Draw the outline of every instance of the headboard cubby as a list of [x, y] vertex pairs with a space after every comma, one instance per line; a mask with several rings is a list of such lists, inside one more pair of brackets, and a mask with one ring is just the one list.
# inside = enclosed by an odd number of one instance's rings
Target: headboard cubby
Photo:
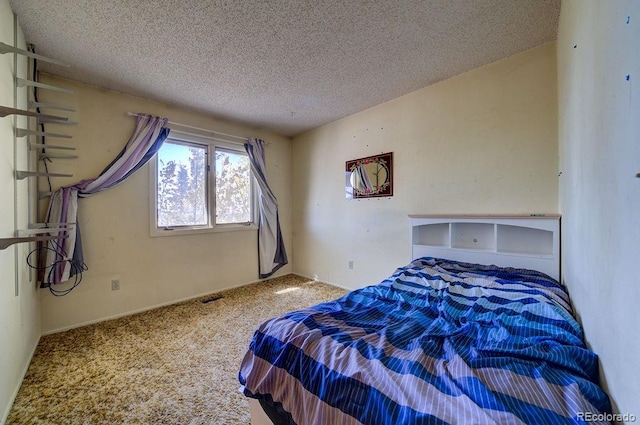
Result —
[[533, 269], [545, 273], [559, 281], [560, 277], [560, 214], [508, 215], [427, 215], [411, 214], [411, 247], [412, 259], [427, 256], [481, 264], [494, 264], [498, 266]]

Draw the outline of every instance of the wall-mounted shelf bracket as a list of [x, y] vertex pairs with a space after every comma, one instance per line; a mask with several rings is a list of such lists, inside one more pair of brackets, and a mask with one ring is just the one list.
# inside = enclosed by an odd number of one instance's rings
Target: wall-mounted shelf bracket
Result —
[[41, 152], [37, 155], [39, 159], [76, 159], [79, 157], [76, 155], [72, 155], [60, 154], [45, 152]]
[[19, 87], [26, 87], [28, 86], [40, 88], [53, 91], [56, 91], [69, 94], [73, 94], [73, 91], [71, 90], [55, 86], [41, 83], [21, 78], [16, 78], [16, 85]]
[[74, 147], [61, 146], [53, 145], [38, 143], [29, 143], [30, 150], [50, 149], [59, 150], [68, 150], [73, 151], [77, 149]]
[[73, 228], [73, 226], [65, 227], [60, 227], [58, 223], [54, 225], [59, 227], [47, 227], [31, 229], [20, 229], [16, 232], [18, 237], [25, 237], [34, 235], [45, 234], [54, 234], [65, 233], [69, 230]]
[[39, 131], [20, 128], [16, 128], [16, 137], [23, 137], [29, 135], [42, 136], [47, 137], [58, 138], [71, 139], [73, 136], [62, 134], [45, 132]]
[[59, 223], [29, 223], [28, 228], [31, 229], [40, 229], [49, 228], [53, 225], [57, 227], [73, 227], [77, 224], [74, 222], [61, 222]]
[[65, 118], [64, 120], [57, 119], [57, 117], [52, 118], [38, 117], [37, 120], [38, 124], [47, 124], [45, 123], [54, 124], [70, 125], [74, 125], [78, 124], [77, 122], [73, 121], [69, 121]]
[[24, 110], [2, 106], [0, 106], [0, 117], [5, 117], [9, 115], [21, 115], [25, 116], [36, 117], [39, 119], [54, 120], [67, 121], [69, 118], [63, 117], [55, 116]]
[[65, 106], [48, 103], [31, 101], [28, 101], [28, 109], [35, 109], [39, 108], [48, 109], [52, 109], [71, 112], [76, 112], [73, 108]]
[[21, 243], [35, 242], [44, 241], [57, 240], [61, 238], [67, 238], [69, 235], [59, 235], [61, 236], [55, 235], [57, 236], [32, 236], [24, 237], [4, 238], [0, 238], [0, 250], [3, 250], [14, 244]]
[[42, 172], [24, 171], [18, 170], [15, 172], [17, 180], [21, 180], [30, 177], [73, 177], [73, 174], [51, 173]]
[[54, 64], [65, 67], [69, 67], [69, 65], [54, 59], [49, 58], [45, 56], [37, 54], [5, 44], [6, 43], [0, 43], [0, 54], [14, 53], [26, 56], [37, 60], [46, 62]]

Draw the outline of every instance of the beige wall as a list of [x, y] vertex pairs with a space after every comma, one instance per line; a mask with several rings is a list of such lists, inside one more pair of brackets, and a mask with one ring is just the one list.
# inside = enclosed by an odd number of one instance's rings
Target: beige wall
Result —
[[[35, 283], [30, 282], [29, 273], [25, 259], [31, 244], [19, 244], [0, 251], [0, 423], [4, 423], [40, 336], [40, 321], [39, 300]], [[26, 229], [28, 225], [28, 180], [19, 181], [14, 185], [14, 169], [26, 170], [28, 149], [25, 138], [18, 139], [14, 147], [14, 125], [25, 128], [27, 120], [23, 117], [9, 116], [0, 119], [0, 238], [13, 237], [16, 229]], [[14, 54], [0, 55], [0, 105], [14, 107]], [[0, 42], [14, 46], [14, 26], [13, 15], [7, 0], [0, 0]], [[18, 62], [17, 76], [27, 77], [25, 56], [17, 56]], [[26, 109], [26, 88], [17, 91], [17, 108]], [[22, 32], [17, 27], [18, 47], [25, 48]], [[16, 282], [18, 286], [18, 296], [15, 291]]]
[[[256, 230], [151, 238], [149, 234], [149, 170], [147, 165], [123, 184], [94, 196], [79, 200], [79, 215], [85, 258], [89, 270], [83, 274], [82, 283], [66, 297], [54, 297], [46, 290], [41, 291], [43, 333], [50, 332], [129, 313], [248, 283], [258, 279], [257, 258], [257, 234]], [[56, 160], [50, 167], [50, 171], [74, 173], [74, 178], [54, 178], [54, 185], [74, 183], [83, 179], [97, 176], [123, 148], [134, 128], [135, 118], [126, 115], [127, 111], [166, 116], [172, 121], [243, 136], [260, 137], [270, 143], [267, 147], [267, 173], [273, 190], [280, 203], [280, 216], [286, 248], [291, 248], [291, 193], [290, 189], [291, 141], [287, 138], [218, 120], [173, 106], [166, 105], [49, 76], [42, 81], [74, 90], [74, 95], [46, 93], [42, 100], [74, 107], [78, 111], [69, 117], [79, 123], [73, 126], [49, 125], [47, 130], [74, 135], [73, 141], [55, 140], [55, 144], [71, 143], [77, 146], [78, 160]], [[120, 278], [122, 288], [118, 291], [111, 291], [111, 278]], [[291, 265], [282, 268], [276, 275], [291, 273]]]
[[[410, 260], [408, 213], [556, 213], [558, 209], [558, 159], [555, 43], [551, 43], [441, 82], [295, 137], [293, 145], [293, 186], [294, 272], [351, 288], [376, 283]], [[344, 169], [346, 160], [389, 151], [394, 153], [394, 195], [390, 198], [346, 201], [344, 193]], [[349, 260], [355, 261], [353, 270], [348, 269]]]
[[562, 251], [564, 281], [569, 288], [576, 311], [584, 327], [587, 343], [600, 357], [603, 382], [618, 412], [631, 413], [640, 419], [640, 348], [638, 308], [640, 304], [640, 281], [638, 273], [640, 229], [640, 179], [634, 176], [640, 172], [640, 43], [640, 2], [633, 0], [606, 2], [595, 0], [563, 0], [558, 41], [559, 134], [561, 153], [560, 201], [563, 218]]

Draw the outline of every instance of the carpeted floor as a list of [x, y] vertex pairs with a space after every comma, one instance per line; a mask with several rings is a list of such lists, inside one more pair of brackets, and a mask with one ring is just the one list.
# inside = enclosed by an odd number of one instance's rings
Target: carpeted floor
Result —
[[239, 391], [238, 369], [254, 331], [261, 322], [271, 317], [342, 296], [347, 291], [293, 275], [283, 277], [219, 293], [223, 298], [202, 304], [207, 297], [158, 309], [135, 315], [42, 337], [8, 418], [7, 424], [183, 424], [187, 425], [214, 424], [249, 424], [248, 402]]

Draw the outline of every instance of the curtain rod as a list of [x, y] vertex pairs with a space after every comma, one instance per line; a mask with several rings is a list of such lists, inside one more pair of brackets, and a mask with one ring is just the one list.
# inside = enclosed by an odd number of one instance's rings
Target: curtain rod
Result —
[[[248, 138], [220, 132], [198, 127], [182, 124], [170, 121], [168, 121], [167, 124], [181, 127], [188, 128], [208, 133], [212, 133], [214, 136], [217, 135], [239, 139], [247, 142]], [[131, 116], [135, 116], [142, 117], [147, 116], [150, 114], [127, 112], [127, 115]], [[180, 132], [186, 134], [194, 134], [190, 133], [182, 132], [179, 129], [175, 131]]]

